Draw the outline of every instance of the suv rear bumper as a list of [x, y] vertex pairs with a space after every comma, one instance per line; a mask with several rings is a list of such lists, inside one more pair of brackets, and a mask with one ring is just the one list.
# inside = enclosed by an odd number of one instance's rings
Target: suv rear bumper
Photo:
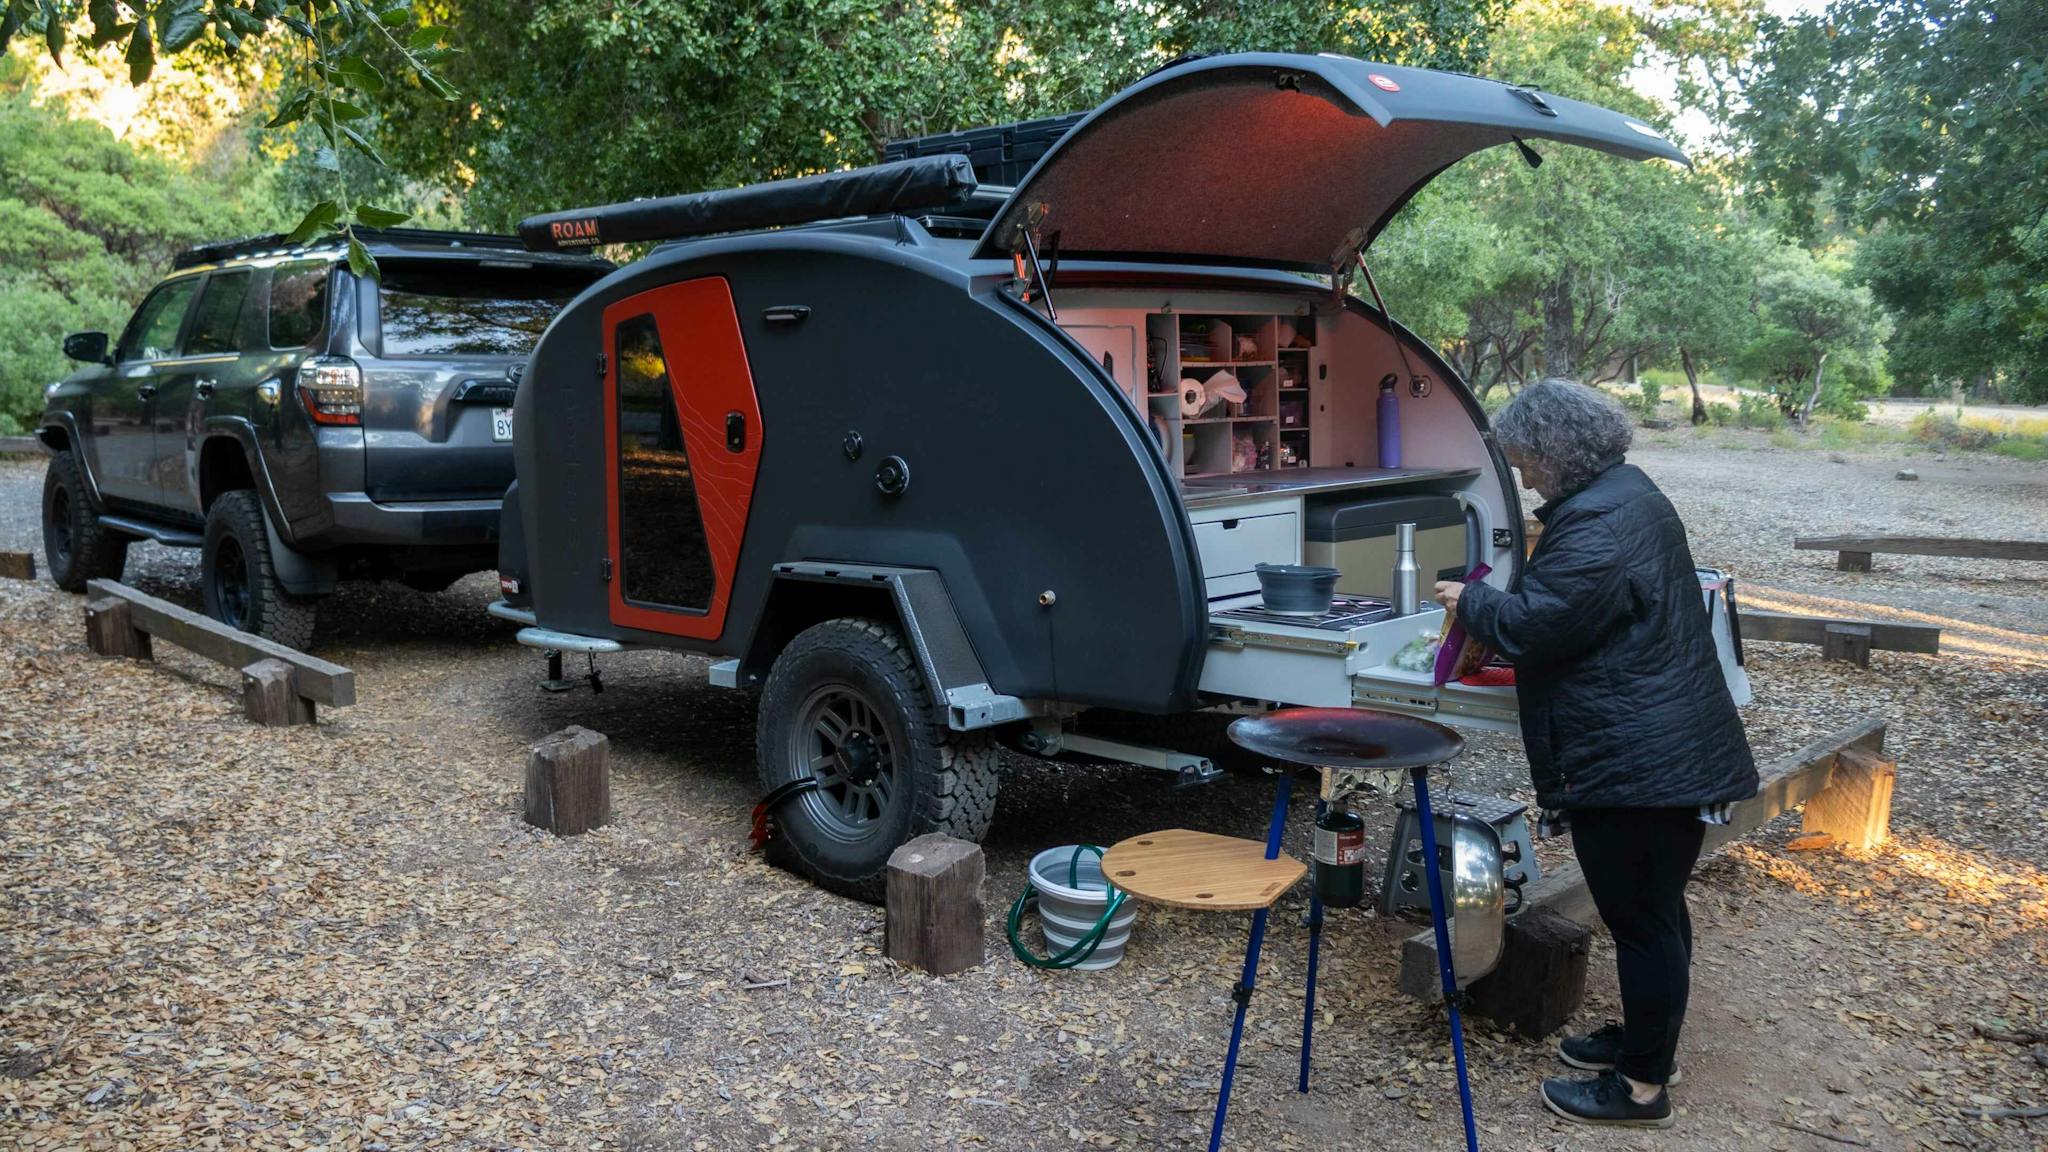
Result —
[[322, 548], [367, 544], [436, 547], [494, 545], [498, 538], [502, 500], [496, 498], [407, 502], [379, 502], [362, 493], [328, 493], [325, 497], [332, 515], [331, 524], [316, 533], [298, 538], [301, 547]]

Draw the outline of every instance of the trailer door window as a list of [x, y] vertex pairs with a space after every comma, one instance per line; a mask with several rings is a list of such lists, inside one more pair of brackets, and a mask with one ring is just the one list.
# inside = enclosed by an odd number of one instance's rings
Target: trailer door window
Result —
[[642, 315], [620, 322], [616, 328], [616, 365], [618, 430], [618, 519], [622, 591], [627, 600], [669, 607], [700, 610], [708, 608], [714, 585], [714, 576], [675, 399], [654, 316]]

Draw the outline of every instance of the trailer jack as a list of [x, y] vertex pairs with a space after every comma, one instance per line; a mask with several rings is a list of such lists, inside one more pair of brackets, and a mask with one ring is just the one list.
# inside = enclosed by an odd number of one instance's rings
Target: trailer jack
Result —
[[[555, 649], [546, 650], [547, 676], [539, 685], [544, 691], [560, 693], [571, 690], [577, 685], [564, 677], [562, 651]], [[593, 692], [601, 694], [604, 690], [600, 671], [595, 662], [595, 653], [586, 652], [588, 671], [581, 679], [588, 683]]]

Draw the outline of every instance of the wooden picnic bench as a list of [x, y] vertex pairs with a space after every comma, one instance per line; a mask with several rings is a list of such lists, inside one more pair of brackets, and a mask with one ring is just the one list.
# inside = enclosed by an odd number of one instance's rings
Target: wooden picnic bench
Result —
[[260, 724], [275, 725], [315, 722], [315, 705], [346, 706], [356, 702], [354, 674], [352, 670], [275, 643], [113, 581], [90, 580], [86, 610], [87, 644], [97, 654], [152, 660], [151, 637], [159, 638], [242, 672], [245, 714]]
[[1815, 644], [1822, 647], [1824, 658], [1850, 661], [1867, 669], [1872, 649], [1938, 655], [1941, 629], [1936, 625], [1800, 615], [1741, 607], [1738, 612], [1739, 631], [1744, 644], [1753, 641]]
[[2037, 541], [1885, 535], [1845, 535], [1841, 536], [1794, 538], [1795, 550], [1838, 551], [1838, 571], [1867, 572], [1872, 570], [1873, 553], [1883, 553], [1964, 558], [2048, 561], [2048, 541]]

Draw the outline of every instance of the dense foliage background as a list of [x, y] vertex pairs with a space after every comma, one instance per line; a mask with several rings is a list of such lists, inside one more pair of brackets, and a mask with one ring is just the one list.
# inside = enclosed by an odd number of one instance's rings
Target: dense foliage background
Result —
[[34, 419], [43, 386], [66, 371], [57, 343], [66, 330], [115, 328], [179, 247], [201, 239], [298, 226], [302, 234], [406, 220], [442, 226], [502, 228], [534, 210], [738, 184], [872, 161], [888, 138], [1084, 109], [1183, 51], [1321, 50], [1486, 74], [1622, 108], [1685, 139], [1695, 167], [1626, 163], [1568, 147], [1543, 147], [1540, 169], [1507, 148], [1475, 157], [1439, 178], [1375, 245], [1370, 258], [1396, 315], [1438, 344], [1483, 392], [1556, 373], [1596, 382], [1646, 371], [1691, 382], [1697, 419], [1701, 380], [1745, 384], [1773, 413], [1856, 415], [1859, 399], [1883, 392], [2048, 401], [2048, 7], [2035, 0], [1841, 0], [1799, 16], [1769, 17], [1758, 0], [1396, 0], [1368, 5], [1317, 0], [754, 0], [417, 0], [378, 8], [347, 0], [0, 0], [0, 351], [0, 432]]

